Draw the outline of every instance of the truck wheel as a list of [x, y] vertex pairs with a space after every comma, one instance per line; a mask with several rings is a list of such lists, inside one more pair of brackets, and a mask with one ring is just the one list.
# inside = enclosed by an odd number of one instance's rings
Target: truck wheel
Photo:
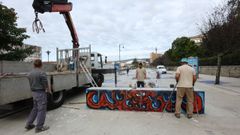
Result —
[[104, 75], [101, 73], [97, 73], [99, 74], [92, 74], [94, 81], [97, 83], [98, 87], [101, 87], [103, 82], [104, 82]]
[[101, 87], [103, 82], [104, 82], [104, 75], [100, 73], [98, 75], [98, 79], [97, 83], [99, 87]]
[[48, 96], [48, 109], [50, 110], [55, 109], [59, 107], [64, 103], [65, 97], [65, 92], [64, 91], [60, 91], [58, 92], [54, 92], [53, 94]]

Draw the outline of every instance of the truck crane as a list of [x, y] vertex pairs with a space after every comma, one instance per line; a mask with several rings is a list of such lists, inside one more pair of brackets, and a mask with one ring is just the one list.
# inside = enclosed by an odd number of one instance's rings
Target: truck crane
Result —
[[[37, 33], [39, 29], [37, 23], [40, 22], [40, 25], [42, 28], [44, 30], [40, 21], [38, 18], [38, 13], [53, 12], [58, 12], [63, 15], [66, 23], [70, 31], [72, 39], [73, 47], [74, 48], [78, 48], [79, 46], [79, 41], [77, 33], [71, 17], [70, 11], [72, 10], [72, 3], [67, 0], [34, 0], [32, 5], [35, 11], [36, 17], [35, 21], [34, 21], [37, 31], [36, 29]], [[101, 70], [97, 69], [91, 69], [93, 70], [92, 75], [98, 86], [101, 86], [103, 81], [104, 81], [104, 77]], [[79, 57], [78, 51], [74, 51], [76, 52], [73, 52], [73, 56], [77, 58]], [[75, 63], [79, 63], [78, 59], [75, 59], [78, 61]], [[33, 25], [34, 27], [34, 24]], [[77, 79], [78, 81], [78, 78]]]
[[[71, 17], [70, 11], [72, 10], [72, 3], [68, 2], [68, 0], [34, 0], [32, 5], [35, 11], [36, 17], [38, 13], [42, 13], [42, 14], [46, 12], [58, 12], [63, 15], [66, 23], [70, 31], [72, 39], [73, 44], [73, 48], [78, 48], [79, 46], [79, 41], [77, 33]], [[38, 19], [37, 17], [35, 21], [37, 24]]]
[[[38, 13], [53, 12], [58, 12], [63, 15], [66, 23], [70, 31], [71, 37], [72, 35], [73, 48], [69, 49], [57, 49], [56, 54], [57, 54], [57, 58], [56, 62], [50, 63], [45, 63], [43, 68], [47, 73], [49, 81], [53, 91], [53, 95], [48, 104], [48, 108], [52, 109], [56, 108], [60, 106], [64, 103], [65, 96], [67, 91], [74, 89], [80, 90], [79, 88], [91, 85], [101, 87], [104, 77], [101, 73], [93, 74], [93, 71], [91, 67], [91, 47], [83, 47], [79, 48], [79, 42], [78, 37], [70, 13], [72, 9], [72, 3], [68, 2], [68, 0], [34, 0], [32, 5], [35, 11], [36, 17], [33, 23], [34, 28], [38, 32], [43, 29], [41, 22], [38, 18]], [[15, 104], [18, 108], [18, 103], [23, 101], [27, 101], [32, 98], [28, 79], [26, 75], [32, 68], [32, 63], [21, 62], [17, 61], [0, 61], [0, 106], [14, 106], [6, 108], [15, 108]]]

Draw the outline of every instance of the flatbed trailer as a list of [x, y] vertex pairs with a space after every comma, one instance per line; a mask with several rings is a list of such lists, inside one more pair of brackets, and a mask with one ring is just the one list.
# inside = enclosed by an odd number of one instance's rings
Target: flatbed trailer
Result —
[[[78, 59], [82, 59], [84, 56], [84, 60], [74, 60], [73, 51], [76, 51], [76, 49], [72, 50], [73, 49], [68, 49], [58, 50], [57, 53], [58, 55], [56, 63], [43, 63], [43, 69], [47, 74], [48, 81], [52, 89], [53, 94], [52, 98], [49, 99], [48, 106], [51, 109], [57, 108], [63, 104], [65, 96], [65, 92], [74, 88], [78, 88], [88, 86], [92, 83], [91, 76], [89, 76], [91, 73], [91, 69], [90, 58], [91, 50], [89, 46], [84, 48], [77, 48], [79, 55]], [[9, 104], [28, 99], [32, 98], [29, 82], [27, 75], [29, 71], [33, 70], [33, 63], [20, 62], [14, 61], [0, 61], [0, 105], [4, 105]], [[79, 66], [80, 62], [84, 65], [85, 71]], [[70, 68], [70, 64], [74, 64], [74, 68]], [[64, 69], [59, 70], [60, 64]], [[70, 60], [74, 61], [74, 63], [71, 63]], [[88, 73], [85, 73], [87, 69]]]

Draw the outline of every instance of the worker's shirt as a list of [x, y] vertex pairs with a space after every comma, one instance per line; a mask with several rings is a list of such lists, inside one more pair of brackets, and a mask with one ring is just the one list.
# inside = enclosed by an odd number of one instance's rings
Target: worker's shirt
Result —
[[193, 86], [193, 76], [197, 74], [196, 73], [195, 70], [191, 67], [189, 65], [185, 64], [186, 65], [183, 65], [177, 68], [176, 73], [176, 74], [180, 74], [180, 76], [177, 87], [179, 87], [192, 88]]
[[137, 81], [142, 81], [143, 82], [146, 76], [146, 72], [145, 68], [141, 67], [143, 68], [137, 68], [136, 73]]
[[47, 76], [45, 72], [38, 68], [34, 68], [28, 75], [30, 86], [31, 90], [34, 91], [45, 91], [46, 88], [48, 88], [48, 83]]

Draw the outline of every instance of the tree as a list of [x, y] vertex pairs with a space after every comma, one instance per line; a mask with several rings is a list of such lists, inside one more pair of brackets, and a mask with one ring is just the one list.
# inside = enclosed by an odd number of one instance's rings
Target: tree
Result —
[[233, 18], [240, 19], [240, 1], [238, 0], [229, 0], [227, 4], [230, 9], [231, 9], [229, 15], [228, 19], [229, 17], [230, 21], [232, 17]]
[[26, 29], [22, 28], [17, 28], [17, 22], [16, 24], [17, 18], [17, 14], [13, 8], [9, 8], [5, 6], [0, 3], [0, 19], [1, 17], [0, 26], [0, 60], [22, 60], [28, 56], [33, 53], [32, 49], [31, 47], [27, 48], [22, 48], [23, 42], [23, 40], [29, 38], [29, 36], [23, 33], [27, 32], [26, 31]]
[[217, 62], [218, 68], [217, 68], [215, 84], [219, 84], [220, 83], [221, 63], [222, 57], [237, 50], [239, 50], [240, 46], [239, 47], [240, 41], [240, 29], [239, 6], [239, 0], [231, 0], [224, 6], [219, 8], [215, 8], [215, 11], [209, 16], [202, 29], [202, 34], [204, 35], [203, 40], [203, 47], [208, 52], [206, 52], [208, 56], [217, 56]]
[[197, 56], [198, 52], [198, 48], [199, 48], [195, 43], [195, 42], [190, 40], [189, 38], [185, 37], [180, 37], [182, 38], [178, 38], [174, 40], [172, 44], [172, 48], [169, 53], [170, 53], [171, 60], [175, 61], [179, 61], [182, 58], [193, 56]]
[[174, 40], [172, 44], [172, 48], [166, 51], [163, 56], [157, 59], [153, 62], [153, 65], [159, 65], [159, 64], [163, 65], [174, 66], [178, 65], [179, 62], [181, 58], [186, 58], [191, 56], [195, 57], [196, 56], [200, 56], [202, 53], [203, 52], [201, 46], [199, 46], [193, 41], [189, 39], [191, 38], [186, 37], [182, 37]]
[[136, 69], [138, 66], [138, 62], [136, 58], [134, 58], [132, 64]]

